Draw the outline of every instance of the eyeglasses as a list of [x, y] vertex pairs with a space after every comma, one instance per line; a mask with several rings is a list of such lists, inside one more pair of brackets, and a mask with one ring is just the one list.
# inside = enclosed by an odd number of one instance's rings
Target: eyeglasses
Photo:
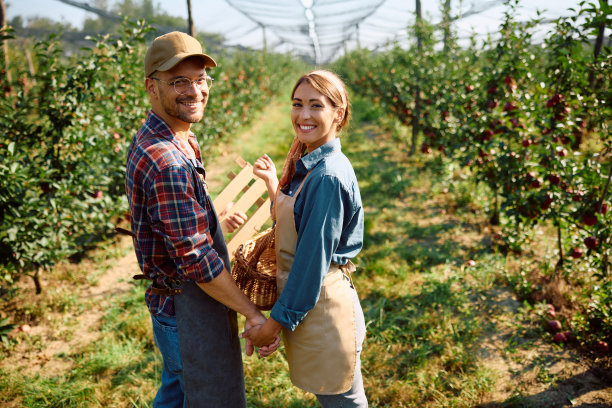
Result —
[[164, 81], [158, 78], [152, 77], [150, 78], [164, 83], [172, 86], [177, 93], [182, 95], [189, 91], [195, 82], [197, 88], [201, 90], [210, 89], [212, 86], [214, 79], [207, 75], [192, 81], [186, 78], [180, 78], [170, 82]]

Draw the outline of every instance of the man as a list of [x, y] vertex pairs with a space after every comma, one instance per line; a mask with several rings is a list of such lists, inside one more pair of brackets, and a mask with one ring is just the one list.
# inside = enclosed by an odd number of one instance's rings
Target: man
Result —
[[[199, 42], [188, 34], [174, 32], [155, 38], [145, 56], [145, 86], [150, 98], [151, 107], [145, 123], [132, 140], [127, 159], [126, 191], [130, 207], [131, 224], [136, 255], [144, 277], [153, 281], [146, 291], [145, 299], [151, 315], [155, 342], [163, 357], [162, 383], [153, 403], [153, 407], [246, 407], [241, 352], [238, 335], [236, 311], [246, 316], [245, 329], [265, 323], [264, 316], [235, 285], [228, 271], [230, 264], [221, 227], [207, 191], [199, 146], [194, 135], [190, 130], [191, 124], [201, 121], [208, 100], [211, 80], [205, 69], [216, 66], [216, 62], [203, 52]], [[278, 347], [278, 339], [264, 351], [271, 352]], [[252, 353], [253, 345], [247, 341], [247, 355]]]

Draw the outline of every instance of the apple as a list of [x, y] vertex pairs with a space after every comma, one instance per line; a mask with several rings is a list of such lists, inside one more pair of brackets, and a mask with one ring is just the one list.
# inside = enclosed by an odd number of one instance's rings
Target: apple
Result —
[[544, 197], [544, 201], [541, 203], [540, 208], [544, 210], [548, 209], [553, 202], [553, 198], [549, 195], [551, 194], [546, 193]]
[[92, 196], [94, 199], [98, 199], [102, 198], [103, 194], [101, 190], [96, 190], [92, 195]]
[[579, 248], [573, 248], [570, 253], [570, 256], [575, 259], [578, 259], [582, 257], [583, 253], [583, 251]]
[[561, 180], [560, 176], [555, 174], [552, 174], [548, 176], [548, 178], [549, 182], [553, 185], [557, 185], [559, 184]]
[[425, 154], [427, 154], [431, 153], [431, 149], [429, 145], [427, 143], [423, 143], [421, 146], [421, 152]]
[[563, 98], [563, 96], [559, 94], [555, 94], [547, 101], [546, 106], [550, 108], [551, 108], [557, 105]]
[[530, 187], [533, 188], [540, 188], [542, 184], [542, 179], [540, 178], [534, 178], [531, 182]]
[[467, 85], [465, 89], [467, 94], [468, 93], [469, 93], [473, 91], [474, 90], [474, 86], [470, 84], [471, 85]]
[[26, 333], [31, 331], [31, 326], [27, 324], [24, 324], [19, 327], [19, 328], [22, 332], [26, 332]]
[[554, 341], [557, 343], [563, 343], [567, 341], [567, 338], [564, 332], [559, 332], [554, 335]]
[[115, 132], [114, 132], [112, 136], [113, 136], [113, 139], [118, 140], [120, 139], [120, 137], [119, 133]]
[[549, 320], [548, 322], [548, 326], [551, 331], [553, 332], [557, 332], [561, 330], [562, 328], [562, 326], [559, 320]]
[[602, 340], [601, 340], [596, 343], [596, 349], [600, 352], [606, 354], [609, 352], [609, 347], [608, 343]]
[[597, 217], [594, 213], [590, 212], [586, 212], [588, 213], [583, 214], [582, 218], [582, 222], [586, 225], [588, 226], [592, 226], [596, 224], [597, 222]]
[[486, 105], [486, 106], [488, 109], [492, 109], [496, 108], [499, 104], [496, 100], [487, 100]]
[[487, 141], [491, 140], [491, 139], [494, 134], [494, 132], [490, 129], [486, 129], [481, 133], [481, 137], [483, 141]]
[[598, 247], [599, 243], [599, 239], [593, 236], [589, 236], [584, 239], [584, 243], [587, 248], [591, 249], [595, 249]]
[[475, 266], [476, 264], [477, 263], [473, 260], [471, 259], [467, 261], [466, 264], [468, 266]]
[[516, 103], [512, 102], [508, 102], [504, 105], [503, 110], [507, 112], [508, 112], [516, 110], [518, 107], [518, 105]]
[[557, 152], [556, 152], [559, 157], [563, 157], [567, 156], [568, 153], [566, 149], [562, 148], [557, 149]]
[[526, 148], [530, 146], [532, 142], [531, 141], [530, 139], [526, 138], [521, 141], [522, 146]]
[[608, 209], [608, 204], [606, 203], [602, 203], [600, 210], [601, 214], [605, 215], [607, 213]]

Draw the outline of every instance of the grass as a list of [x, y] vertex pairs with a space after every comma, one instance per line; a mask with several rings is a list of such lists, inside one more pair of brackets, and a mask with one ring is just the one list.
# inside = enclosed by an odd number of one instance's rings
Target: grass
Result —
[[[539, 312], [530, 305], [517, 306], [501, 295], [507, 294], [508, 266], [506, 257], [496, 251], [488, 236], [485, 213], [489, 205], [485, 193], [458, 169], [439, 159], [427, 162], [420, 158], [406, 157], [407, 146], [397, 147], [404, 135], [397, 132], [389, 133], [367, 121], [376, 117], [363, 101], [355, 101], [356, 111], [361, 113], [342, 140], [344, 152], [352, 162], [356, 171], [366, 212], [366, 228], [364, 248], [355, 261], [358, 270], [354, 278], [366, 319], [367, 335], [362, 356], [364, 382], [371, 407], [475, 407], [499, 386], [499, 372], [487, 365], [483, 349], [493, 338], [500, 337], [502, 357], [520, 364], [526, 350], [533, 350], [543, 333], [542, 329], [529, 323], [530, 316]], [[159, 383], [162, 360], [152, 340], [150, 319], [143, 300], [144, 283], [128, 283], [128, 290], [112, 297], [101, 304], [74, 296], [61, 282], [77, 285], [88, 285], [97, 282], [113, 260], [125, 255], [126, 250], [109, 245], [92, 256], [93, 263], [77, 265], [56, 274], [57, 288], [46, 292], [41, 301], [20, 305], [21, 313], [36, 316], [33, 322], [41, 322], [48, 315], [56, 316], [51, 326], [57, 331], [60, 340], [71, 341], [80, 335], [72, 322], [85, 312], [99, 308], [103, 313], [95, 340], [53, 357], [65, 367], [51, 374], [26, 370], [12, 371], [0, 363], [0, 402], [7, 406], [42, 407], [150, 407]], [[293, 136], [289, 115], [289, 101], [272, 101], [259, 120], [252, 123], [241, 135], [217, 150], [211, 164], [216, 176], [208, 180], [213, 197], [226, 183], [223, 174], [235, 168], [233, 159], [237, 154], [252, 163], [261, 153], [268, 153], [280, 167]], [[291, 385], [282, 346], [278, 352], [267, 358], [244, 357], [248, 407], [283, 408], [319, 407], [316, 398]], [[538, 371], [534, 381], [547, 388], [561, 379], [549, 367], [550, 353], [538, 356], [527, 368]], [[22, 350], [44, 350], [46, 345], [40, 336], [20, 334], [3, 356]], [[530, 406], [534, 399], [515, 390], [515, 395], [498, 406]], [[520, 285], [521, 274], [514, 278], [513, 286]], [[520, 376], [525, 366], [516, 369], [513, 375]]]

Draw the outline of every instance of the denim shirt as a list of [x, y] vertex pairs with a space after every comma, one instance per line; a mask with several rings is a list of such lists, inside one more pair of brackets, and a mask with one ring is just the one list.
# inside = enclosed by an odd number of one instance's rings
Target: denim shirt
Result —
[[310, 173], [295, 203], [294, 212], [297, 235], [297, 243], [295, 256], [288, 279], [282, 292], [271, 311], [271, 317], [290, 330], [294, 330], [318, 301], [323, 280], [327, 273], [331, 263], [344, 265], [361, 250], [363, 243], [363, 226], [364, 216], [359, 188], [354, 171], [347, 157], [342, 153], [340, 139], [334, 139], [303, 157], [296, 163], [296, 171], [291, 181], [289, 190], [283, 193], [293, 196], [306, 175]]

